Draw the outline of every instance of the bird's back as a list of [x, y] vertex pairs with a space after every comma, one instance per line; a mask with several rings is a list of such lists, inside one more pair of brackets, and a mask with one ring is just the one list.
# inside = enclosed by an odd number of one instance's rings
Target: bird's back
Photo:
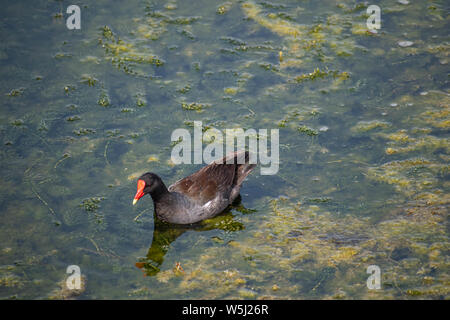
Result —
[[[215, 161], [191, 175], [176, 182], [168, 188], [171, 194], [171, 199], [166, 200], [164, 206], [157, 205], [157, 214], [164, 220], [175, 223], [187, 223], [182, 221], [191, 221], [195, 222], [212, 217], [220, 213], [238, 197], [242, 183], [255, 166], [249, 163], [249, 153], [246, 151], [237, 151], [229, 154], [223, 158]], [[167, 207], [171, 207], [171, 212], [167, 212]]]

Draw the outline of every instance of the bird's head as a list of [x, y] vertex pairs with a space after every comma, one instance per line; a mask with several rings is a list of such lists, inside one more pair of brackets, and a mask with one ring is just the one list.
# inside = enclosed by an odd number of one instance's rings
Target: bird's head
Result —
[[139, 178], [137, 182], [137, 191], [134, 198], [133, 203], [133, 205], [135, 205], [139, 199], [143, 197], [146, 194], [151, 194], [151, 195], [163, 185], [164, 185], [160, 177], [153, 173], [149, 172], [144, 174], [140, 177]]

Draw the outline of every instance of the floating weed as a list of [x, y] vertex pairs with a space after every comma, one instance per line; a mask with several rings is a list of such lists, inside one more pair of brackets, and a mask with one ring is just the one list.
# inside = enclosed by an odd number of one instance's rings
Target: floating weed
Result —
[[101, 92], [99, 98], [97, 102], [97, 104], [103, 107], [108, 107], [110, 104], [110, 100], [108, 94], [105, 92]]
[[121, 111], [121, 113], [129, 113], [134, 112], [134, 109], [130, 108], [122, 108]]
[[178, 88], [176, 91], [179, 93], [184, 94], [188, 93], [191, 89], [191, 86], [188, 84], [183, 87]]
[[156, 155], [151, 155], [153, 156], [149, 156], [147, 160], [147, 163], [156, 162], [160, 162], [159, 157]]
[[242, 47], [247, 45], [247, 43], [240, 39], [233, 37], [221, 37], [220, 39], [232, 45], [233, 45], [237, 46]]
[[232, 6], [232, 2], [225, 2], [217, 7], [216, 12], [217, 14], [222, 15], [226, 14], [231, 8]]
[[318, 135], [318, 131], [309, 127], [305, 125], [303, 125], [297, 128], [297, 132], [304, 133], [309, 136], [316, 136]]
[[[266, 13], [266, 8], [273, 9], [270, 5], [269, 7], [249, 1], [242, 3], [242, 9], [249, 19], [253, 20], [262, 26], [283, 37], [283, 54], [279, 57], [280, 71], [276, 66], [275, 68], [266, 63], [262, 65], [268, 69], [277, 72], [282, 76], [288, 78], [290, 82], [301, 82], [320, 78], [331, 77], [335, 79], [334, 85], [330, 88], [335, 89], [343, 81], [349, 78], [350, 74], [344, 71], [337, 71], [323, 70], [316, 68], [313, 72], [294, 77], [287, 72], [291, 69], [296, 70], [303, 65], [305, 61], [312, 62], [318, 60], [322, 62], [329, 62], [335, 59], [329, 54], [334, 52], [337, 56], [344, 57], [351, 56], [357, 47], [354, 41], [343, 35], [343, 29], [351, 27], [352, 19], [351, 14], [343, 15], [333, 15], [329, 16], [322, 22], [316, 23], [311, 26], [295, 23], [292, 16], [283, 12], [272, 12]], [[275, 47], [270, 49], [275, 52]]]
[[319, 198], [310, 198], [306, 200], [306, 202], [315, 203], [327, 203], [331, 201], [333, 199], [326, 197], [321, 197]]
[[71, 92], [71, 91], [75, 91], [76, 89], [76, 87], [72, 85], [68, 85], [64, 87], [65, 94], [66, 92], [67, 94]]
[[226, 87], [228, 88], [224, 88], [224, 93], [230, 95], [234, 95], [238, 92], [238, 88], [234, 87]]
[[62, 12], [56, 12], [58, 13], [55, 13], [51, 16], [55, 19], [62, 19], [64, 16]]
[[224, 242], [224, 240], [222, 238], [215, 236], [210, 239], [216, 243], [221, 244], [225, 243]]
[[[208, 118], [204, 118], [203, 120], [202, 127], [202, 133], [204, 133], [210, 129], [219, 127], [223, 126], [223, 123], [221, 121], [217, 121], [211, 122]], [[190, 127], [194, 129], [195, 125], [194, 121], [187, 120], [183, 122], [185, 125]]]
[[423, 119], [427, 123], [438, 129], [446, 129], [450, 128], [450, 122], [449, 118], [450, 114], [450, 98], [444, 96], [442, 102], [437, 105], [433, 104], [431, 109], [424, 112], [419, 115], [419, 119]]
[[337, 264], [341, 262], [350, 260], [351, 258], [357, 254], [359, 250], [357, 248], [351, 247], [340, 247], [335, 254], [330, 257], [330, 261], [333, 264]]
[[166, 29], [156, 25], [150, 21], [149, 22], [149, 23], [140, 24], [137, 28], [137, 34], [143, 38], [156, 41], [160, 38], [162, 34], [166, 32]]
[[64, 153], [62, 158], [57, 161], [54, 166], [54, 169], [56, 169], [61, 162], [69, 158], [70, 158], [70, 154], [68, 153]]
[[63, 52], [59, 52], [55, 54], [54, 57], [56, 59], [71, 58], [73, 55], [71, 53]]
[[[368, 178], [377, 181], [393, 185], [397, 192], [404, 194], [410, 199], [410, 205], [409, 214], [417, 213], [429, 215], [431, 213], [440, 214], [441, 210], [436, 206], [449, 204], [450, 200], [447, 194], [442, 194], [441, 188], [443, 187], [440, 177], [445, 176], [449, 171], [448, 160], [444, 157], [435, 158], [434, 154], [438, 150], [449, 153], [450, 149], [448, 139], [435, 137], [429, 133], [433, 132], [428, 128], [420, 128], [414, 127], [410, 129], [402, 129], [389, 133], [376, 133], [377, 136], [386, 140], [386, 153], [390, 158], [399, 155], [407, 156], [411, 153], [415, 155], [406, 159], [390, 161], [376, 167], [368, 168]], [[428, 100], [427, 110], [418, 114], [411, 113], [407, 121], [419, 124], [427, 123], [439, 129], [442, 124], [441, 120], [447, 118], [448, 100], [444, 95], [443, 99], [435, 100], [436, 97], [425, 95], [423, 99]], [[426, 150], [427, 157], [417, 157], [417, 153], [422, 154]], [[409, 97], [401, 98], [402, 102], [409, 102]]]
[[396, 132], [388, 134], [380, 133], [377, 135], [379, 136], [389, 140], [402, 143], [411, 142], [414, 140], [408, 135], [406, 130], [400, 130]]
[[73, 115], [75, 116], [70, 116], [66, 118], [66, 121], [71, 122], [82, 120], [80, 119], [82, 118], [77, 115]]
[[95, 84], [99, 81], [94, 76], [86, 74], [85, 74], [81, 76], [83, 77], [82, 78], [81, 82], [84, 83], [88, 84], [90, 86], [95, 86]]
[[293, 81], [300, 83], [306, 80], [314, 80], [322, 78], [331, 77], [335, 78], [336, 79], [344, 80], [349, 78], [349, 74], [346, 72], [342, 72], [330, 70], [321, 70], [317, 68], [312, 72], [307, 74], [303, 74], [294, 78]]
[[0, 287], [20, 288], [21, 287], [25, 285], [25, 284], [22, 279], [18, 276], [12, 273], [8, 273], [3, 275], [0, 277]]
[[259, 66], [265, 70], [270, 71], [278, 72], [279, 70], [279, 69], [276, 65], [269, 63], [259, 63]]
[[58, 283], [58, 288], [52, 291], [49, 296], [48, 299], [55, 300], [73, 300], [84, 293], [86, 289], [87, 285], [87, 278], [85, 275], [81, 275], [80, 280], [80, 288], [78, 289], [70, 289], [67, 285], [67, 279], [64, 279]]
[[109, 129], [111, 130], [107, 130], [106, 133], [107, 137], [116, 137], [120, 135], [120, 130], [118, 129]]
[[261, 13], [261, 8], [253, 2], [245, 2], [241, 5], [244, 12], [250, 19], [254, 20], [261, 25], [282, 36], [287, 36], [300, 37], [307, 31], [306, 27], [285, 20], [278, 17], [266, 18]]
[[186, 37], [191, 40], [195, 40], [196, 38], [196, 36], [191, 32], [185, 29], [183, 29], [179, 31], [181, 35], [185, 36]]
[[135, 288], [137, 289], [132, 289], [128, 291], [128, 296], [133, 297], [145, 297], [149, 295], [150, 291], [151, 290], [147, 287], [143, 286], [144, 287]]
[[364, 133], [372, 130], [378, 128], [387, 128], [391, 126], [391, 124], [387, 122], [378, 120], [374, 120], [372, 121], [362, 121], [358, 122], [355, 126], [351, 128], [351, 131], [359, 133]]
[[219, 216], [209, 219], [203, 221], [202, 224], [206, 226], [230, 232], [239, 231], [245, 229], [244, 225], [241, 222], [234, 220], [232, 215], [227, 215], [225, 216]]
[[359, 35], [369, 35], [371, 34], [367, 28], [368, 27], [364, 24], [362, 23], [356, 23], [352, 25], [352, 31], [351, 29], [352, 34]]
[[278, 127], [285, 127], [290, 126], [293, 128], [299, 128], [295, 126], [302, 121], [308, 120], [315, 117], [320, 114], [320, 109], [315, 106], [311, 107], [307, 107], [294, 105], [288, 105], [286, 108], [289, 110], [284, 118], [278, 121]]
[[114, 40], [114, 35], [112, 31], [108, 26], [104, 26], [102, 29], [102, 35], [105, 39], [110, 40]]
[[12, 97], [16, 97], [22, 95], [24, 91], [24, 88], [20, 88], [18, 89], [13, 89], [8, 93], [5, 95]]
[[277, 19], [277, 18], [289, 21], [293, 21], [295, 20], [293, 16], [291, 14], [284, 12], [277, 12], [275, 13], [270, 13], [266, 16], [269, 18], [273, 19]]
[[143, 107], [147, 105], [147, 101], [144, 96], [139, 95], [138, 97], [137, 95], [136, 105], [139, 107]]
[[365, 2], [361, 3], [357, 3], [354, 5], [350, 7], [344, 3], [338, 3], [336, 6], [339, 8], [344, 10], [344, 12], [349, 13], [353, 13], [358, 12], [364, 10], [368, 7], [367, 3], [363, 3]]
[[72, 132], [78, 136], [82, 136], [91, 134], [95, 134], [96, 132], [96, 130], [89, 128], [80, 128], [75, 130]]
[[100, 59], [98, 57], [87, 55], [89, 56], [83, 57], [85, 58], [80, 59], [80, 62], [85, 63], [89, 63], [100, 64]]
[[277, 9], [285, 9], [286, 7], [286, 5], [280, 3], [276, 3], [267, 1], [262, 1], [258, 3], [264, 8]]
[[190, 103], [182, 102], [181, 105], [183, 109], [188, 110], [192, 110], [196, 111], [200, 113], [204, 111], [205, 108], [207, 108], [211, 107], [211, 104], [206, 103], [202, 103], [194, 102]]
[[85, 211], [89, 212], [93, 212], [97, 211], [100, 207], [99, 203], [105, 199], [106, 198], [100, 197], [93, 197], [85, 199], [84, 199], [80, 205]]
[[24, 121], [21, 119], [16, 119], [12, 121], [11, 124], [12, 125], [16, 127], [20, 127], [20, 126], [24, 125]]
[[[438, 164], [428, 160], [419, 158], [411, 159], [388, 162], [378, 167], [373, 167], [368, 170], [368, 177], [375, 180], [384, 182], [395, 186], [396, 190], [409, 196], [422, 192], [437, 184], [437, 175], [448, 168], [448, 166], [444, 164]], [[419, 168], [426, 168], [427, 170], [420, 173], [416, 170]], [[411, 169], [418, 173], [415, 175], [410, 175]]]
[[142, 175], [142, 173], [140, 170], [139, 172], [135, 172], [127, 176], [127, 180], [129, 181], [133, 181], [135, 180]]
[[165, 9], [170, 10], [175, 10], [177, 9], [177, 5], [173, 3], [169, 3], [165, 5]]
[[104, 49], [108, 60], [119, 68], [130, 74], [139, 74], [130, 67], [134, 64], [148, 64], [156, 66], [162, 66], [165, 62], [155, 55], [151, 53], [147, 47], [136, 47], [136, 44], [123, 40], [116, 36], [108, 26], [102, 27], [102, 38], [98, 40], [100, 44]]
[[[390, 143], [390, 147], [386, 148], [386, 154], [407, 153], [424, 149], [427, 150], [434, 150], [442, 148], [448, 152], [450, 149], [450, 142], [446, 139], [442, 139], [429, 135], [422, 136], [417, 138], [405, 137], [403, 141], [397, 141], [393, 139], [398, 139], [398, 136], [394, 135], [394, 136], [390, 135], [389, 138], [394, 141]], [[407, 142], [406, 146], [403, 142]]]
[[193, 69], [194, 70], [199, 71], [201, 68], [201, 63], [197, 61], [196, 61], [191, 64], [191, 65]]

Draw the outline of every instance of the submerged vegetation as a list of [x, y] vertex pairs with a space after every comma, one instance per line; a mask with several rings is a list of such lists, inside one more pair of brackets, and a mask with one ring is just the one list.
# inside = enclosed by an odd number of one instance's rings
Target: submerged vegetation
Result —
[[[147, 0], [122, 3], [120, 8], [89, 5], [96, 18], [83, 23], [83, 34], [56, 32], [54, 28], [65, 28], [63, 16], [36, 29], [36, 20], [45, 21], [60, 9], [58, 4], [49, 4], [48, 15], [29, 17], [5, 16], [4, 40], [12, 45], [0, 47], [0, 62], [4, 94], [0, 96], [1, 177], [2, 223], [0, 227], [0, 298], [84, 299], [88, 298], [213, 299], [304, 299], [446, 299], [450, 298], [448, 212], [449, 202], [449, 98], [447, 69], [449, 49], [444, 5], [438, 1], [404, 3], [380, 1], [383, 12], [382, 28], [375, 35], [366, 29], [366, 4], [353, 1], [225, 1], [208, 4]], [[241, 190], [241, 200], [223, 214], [194, 226], [168, 226], [155, 221], [150, 197], [144, 197], [135, 208], [131, 204], [137, 178], [144, 172], [152, 170], [171, 183], [195, 171], [199, 167], [174, 164], [170, 158], [172, 148], [182, 140], [171, 141], [171, 132], [179, 127], [193, 131], [194, 121], [203, 121], [203, 133], [212, 128], [280, 129], [280, 170], [276, 176], [261, 176], [252, 172]], [[84, 276], [82, 289], [71, 293], [63, 286], [67, 264], [78, 264]], [[382, 290], [367, 290], [368, 265], [379, 265], [382, 277]], [[7, 31], [16, 24], [21, 38]], [[33, 37], [41, 41], [45, 32], [45, 45], [36, 46]]]
[[330, 70], [323, 71], [318, 68], [317, 67], [314, 71], [308, 74], [303, 74], [294, 78], [294, 82], [300, 83], [306, 80], [314, 80], [318, 78], [324, 78], [330, 76], [334, 78], [343, 79], [347, 79], [349, 76], [347, 72], [329, 71]]

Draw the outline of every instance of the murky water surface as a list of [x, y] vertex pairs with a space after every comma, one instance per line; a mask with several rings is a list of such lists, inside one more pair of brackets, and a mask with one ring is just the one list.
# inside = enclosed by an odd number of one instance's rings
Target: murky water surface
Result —
[[[81, 3], [81, 30], [68, 30], [66, 25], [68, 1], [20, 1], [3, 3], [0, 15], [0, 106], [0, 298], [36, 299], [61, 298], [98, 299], [220, 299], [227, 298], [272, 299], [436, 299], [449, 298], [449, 124], [449, 7], [447, 1], [378, 1], [382, 19], [377, 35], [367, 31], [367, 3], [356, 1], [130, 1], [85, 1]], [[218, 217], [192, 227], [173, 227], [154, 222], [152, 201], [148, 196], [132, 207], [137, 177], [146, 170], [156, 172], [169, 184], [197, 170], [201, 165], [174, 165], [170, 161], [172, 147], [171, 134], [177, 127], [192, 130], [193, 121], [202, 121], [204, 128], [280, 129], [280, 167], [277, 175], [261, 175], [258, 168], [249, 176], [242, 189], [240, 202]], [[72, 292], [65, 287], [67, 266], [79, 265], [82, 275], [82, 289]], [[381, 271], [381, 290], [367, 289], [367, 266], [378, 265]]]

